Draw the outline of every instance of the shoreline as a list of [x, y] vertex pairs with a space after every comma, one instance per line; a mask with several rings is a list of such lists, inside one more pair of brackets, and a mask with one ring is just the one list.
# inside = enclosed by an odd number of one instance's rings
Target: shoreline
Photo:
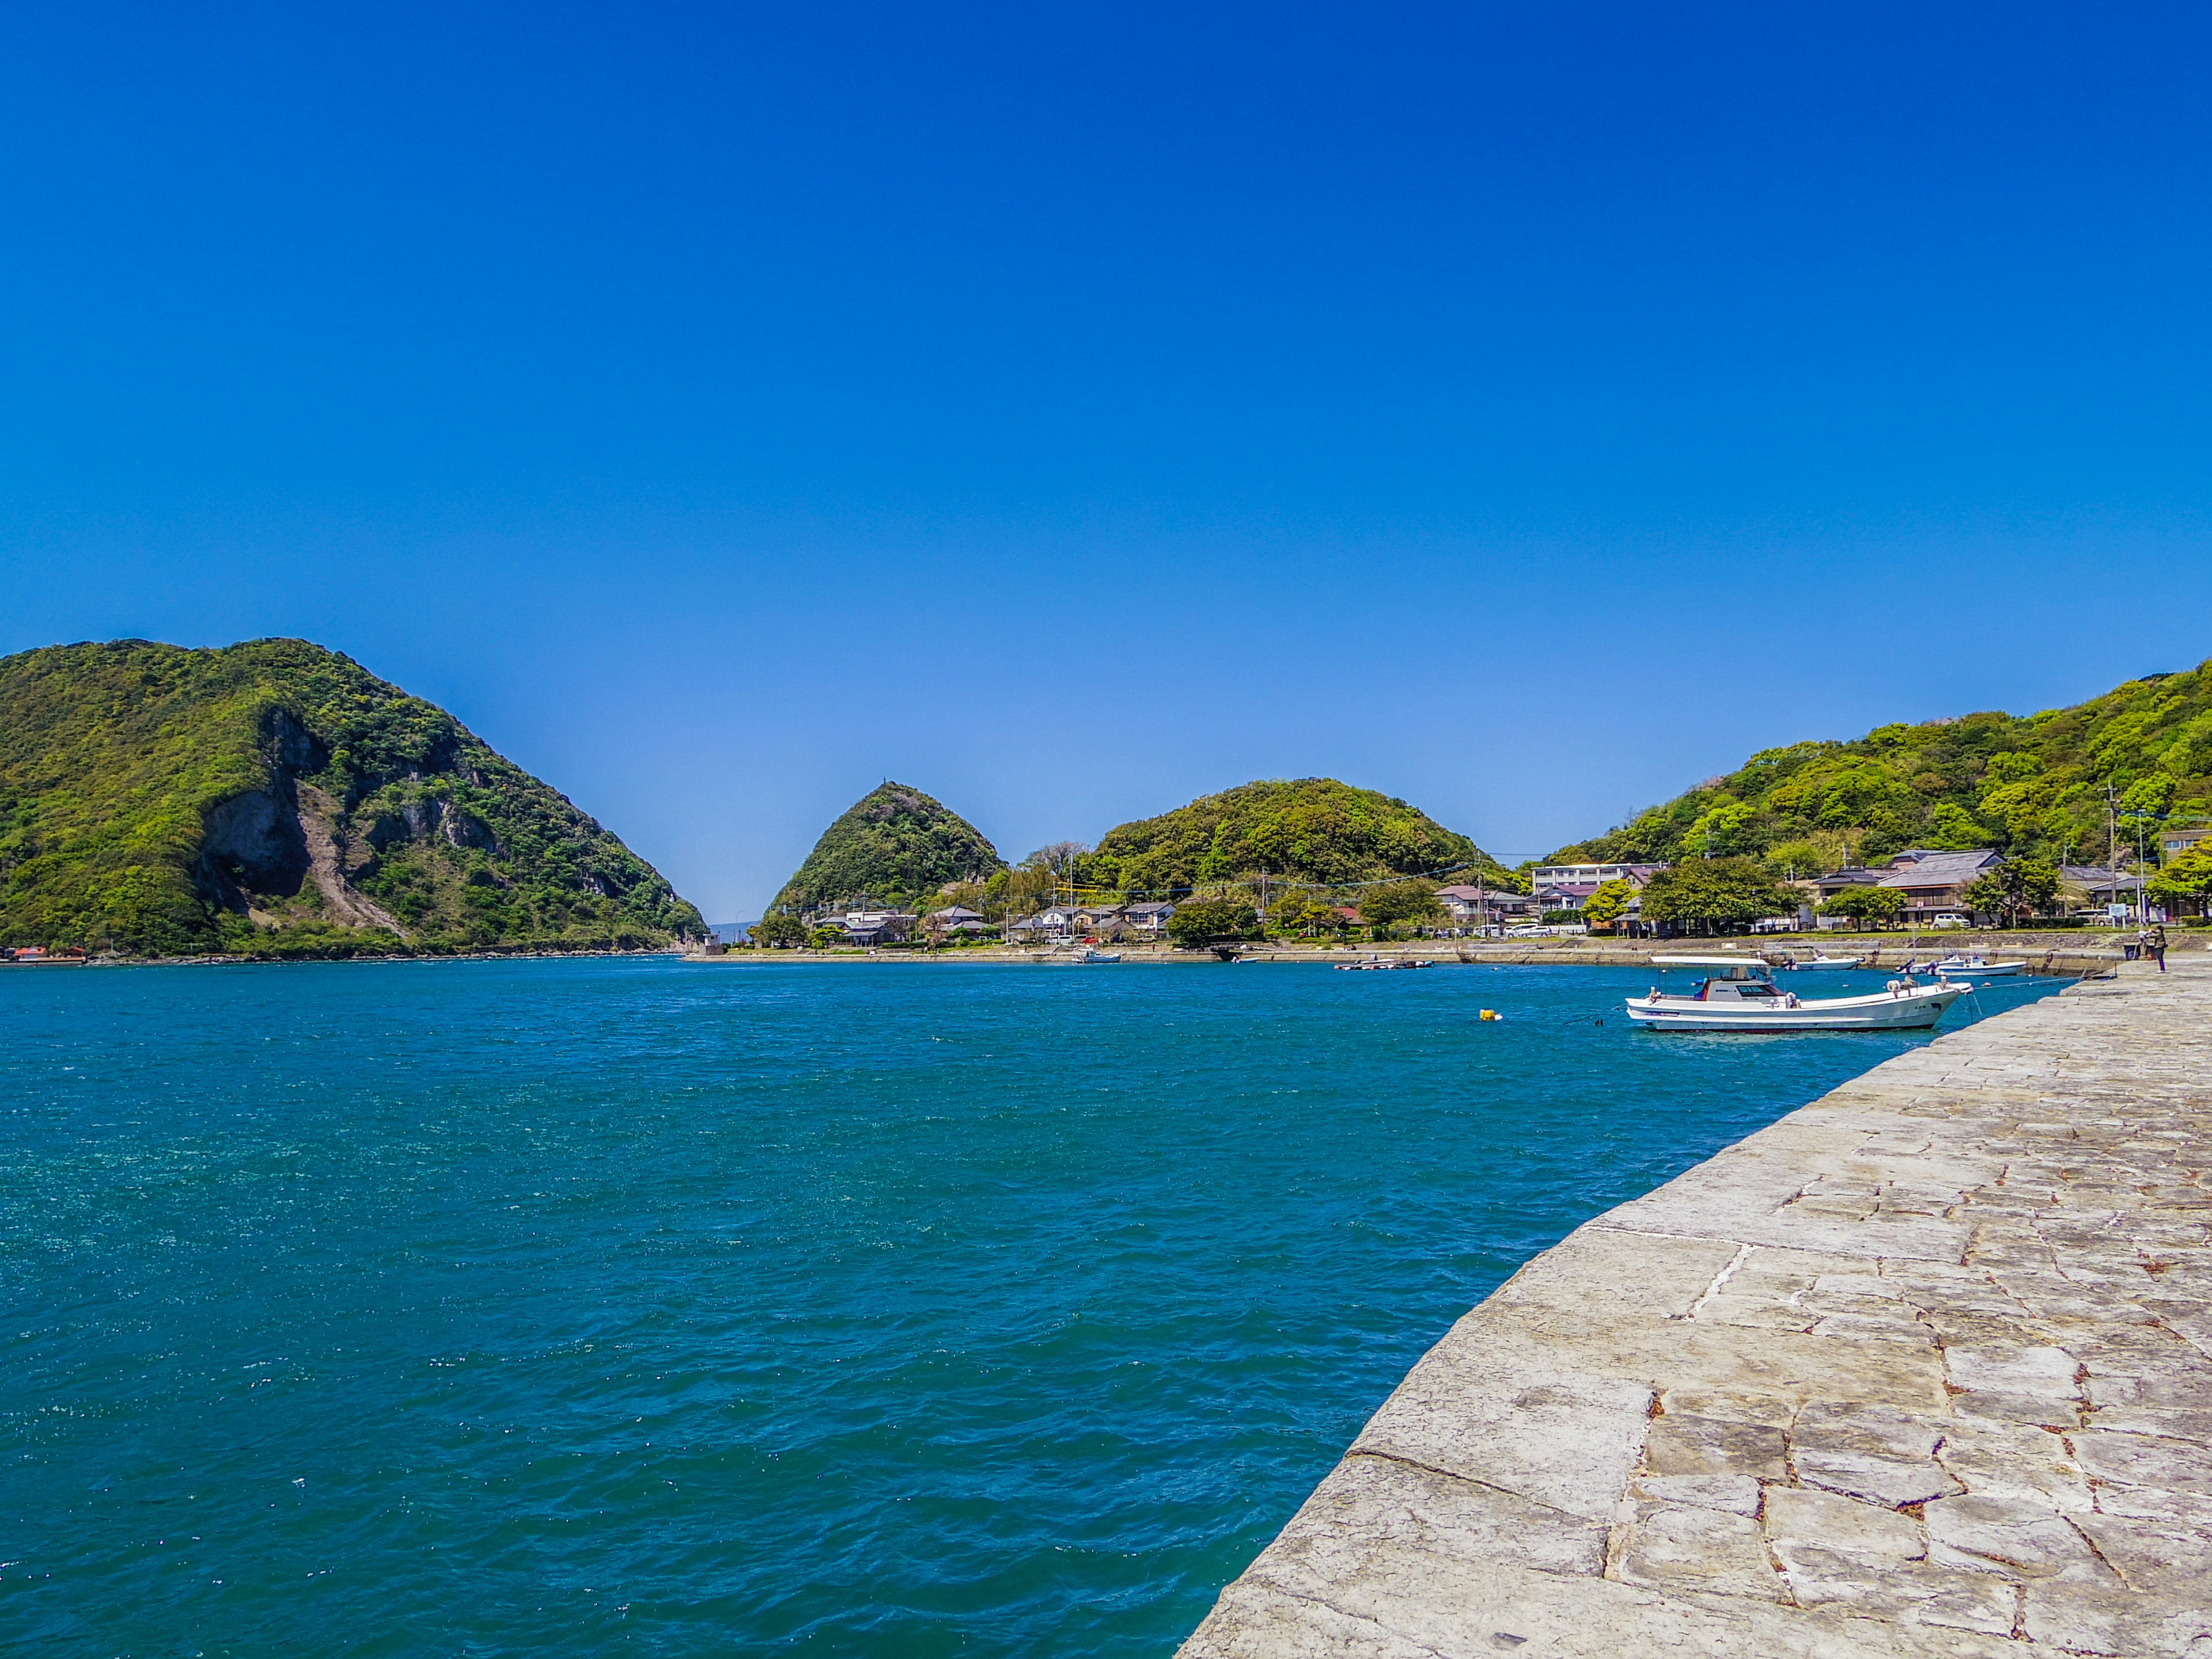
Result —
[[77, 958], [46, 958], [29, 962], [0, 961], [0, 969], [82, 968], [114, 969], [126, 968], [313, 966], [319, 967], [368, 964], [428, 964], [441, 963], [663, 957], [683, 958], [688, 954], [673, 946], [625, 951], [495, 951], [425, 954], [402, 952], [325, 957], [239, 957], [222, 954], [151, 957], [112, 956]]
[[[1804, 955], [1815, 949], [1844, 950], [1866, 957], [1864, 971], [1896, 970], [1908, 961], [1954, 951], [1978, 953], [1997, 961], [2026, 960], [2027, 976], [2074, 977], [2106, 974], [2124, 961], [2123, 943], [2069, 938], [2050, 930], [1951, 932], [1913, 947], [1896, 935], [1854, 937], [1778, 935], [1726, 939], [1588, 942], [1581, 939], [1449, 941], [1420, 940], [1386, 945], [1310, 947], [1267, 945], [1239, 949], [1236, 965], [1315, 965], [1405, 959], [1440, 966], [1569, 966], [1650, 967], [1654, 955], [1741, 951], [1747, 958], [1784, 953]], [[1213, 951], [1151, 945], [1099, 946], [1121, 957], [1119, 963], [1079, 964], [1068, 953], [1004, 947], [973, 947], [956, 950], [799, 951], [732, 950], [720, 954], [684, 953], [684, 960], [717, 965], [873, 965], [971, 963], [1016, 966], [1227, 966]], [[2173, 949], [2185, 953], [2185, 940]]]

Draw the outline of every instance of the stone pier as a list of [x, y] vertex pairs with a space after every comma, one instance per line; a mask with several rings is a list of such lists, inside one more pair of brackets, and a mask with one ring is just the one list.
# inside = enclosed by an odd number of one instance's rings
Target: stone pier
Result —
[[1655, 1191], [1595, 1219], [1525, 1267], [1422, 1358], [1328, 1476], [1186, 1643], [1182, 1659], [1622, 1656], [2189, 1655], [2212, 1656], [2212, 956], [2189, 951], [2162, 976], [2142, 964], [1986, 1021], [1887, 1062]]

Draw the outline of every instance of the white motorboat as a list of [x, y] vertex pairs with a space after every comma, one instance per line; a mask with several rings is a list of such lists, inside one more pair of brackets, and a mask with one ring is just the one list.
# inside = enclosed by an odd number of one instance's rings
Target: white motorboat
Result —
[[1927, 1029], [1934, 1026], [1954, 1002], [1967, 994], [1968, 987], [1940, 981], [1934, 986], [1921, 986], [1907, 976], [1875, 994], [1831, 999], [1804, 999], [1778, 988], [1765, 963], [1741, 957], [1656, 955], [1654, 966], [1706, 969], [1706, 976], [1689, 994], [1664, 994], [1656, 986], [1647, 996], [1626, 1000], [1626, 1012], [1632, 1024], [1663, 1030], [1766, 1032]]
[[1789, 964], [1794, 969], [1852, 969], [1860, 967], [1865, 959], [1862, 957], [1831, 957], [1823, 952], [1817, 952], [1808, 959], [1796, 960]]
[[1931, 965], [1930, 970], [1940, 976], [1954, 977], [1971, 975], [1988, 977], [2017, 975], [2024, 971], [2027, 965], [2024, 961], [1990, 963], [1981, 956], [1962, 957], [1955, 954]]

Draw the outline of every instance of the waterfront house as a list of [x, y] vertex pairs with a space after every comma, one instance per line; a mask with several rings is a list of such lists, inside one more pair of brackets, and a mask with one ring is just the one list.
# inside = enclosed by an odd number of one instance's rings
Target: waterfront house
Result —
[[882, 910], [848, 912], [840, 925], [849, 944], [868, 946], [904, 942], [911, 937], [918, 919], [915, 915]]
[[1163, 902], [1146, 902], [1127, 905], [1126, 914], [1128, 927], [1139, 933], [1157, 936], [1164, 933], [1168, 921], [1174, 913], [1175, 905]]
[[[1887, 870], [1853, 866], [1788, 884], [1801, 892], [1809, 893], [1815, 913], [1812, 923], [1817, 929], [1854, 929], [1860, 925], [1847, 915], [1819, 915], [1817, 907], [1851, 887], [1881, 885], [1892, 872]], [[1801, 919], [1805, 907], [1801, 905]]]
[[1534, 896], [1542, 912], [1578, 912], [1601, 884], [1590, 883], [1553, 883], [1535, 884]]
[[2146, 877], [2143, 872], [2098, 866], [2063, 865], [2059, 867], [2062, 898], [2074, 914], [2086, 914], [2099, 919], [2112, 919], [2113, 906], [2122, 907], [2122, 919], [2132, 918], [2139, 914]]
[[1970, 924], [1975, 916], [1963, 897], [1966, 887], [2002, 861], [2002, 855], [1993, 848], [1958, 851], [1911, 849], [1893, 857], [1879, 885], [1900, 890], [1905, 896], [1901, 919], [1910, 925]]
[[988, 922], [981, 914], [955, 904], [931, 913], [924, 920], [924, 928], [933, 935], [940, 938], [969, 938], [980, 936], [990, 931]]
[[1539, 902], [1534, 895], [1462, 884], [1438, 889], [1437, 897], [1454, 921], [1479, 925], [1534, 916]]

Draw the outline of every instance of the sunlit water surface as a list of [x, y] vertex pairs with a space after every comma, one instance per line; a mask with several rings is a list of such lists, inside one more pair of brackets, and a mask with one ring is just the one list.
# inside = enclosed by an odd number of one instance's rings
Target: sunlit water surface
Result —
[[[1319, 967], [732, 966], [646, 960], [127, 970], [0, 969], [0, 1224], [7, 1310], [0, 1623], [26, 1650], [88, 1655], [471, 1654], [1165, 1655], [1285, 1519], [1411, 1364], [1468, 1305], [1569, 1230], [1924, 1036], [1692, 1037], [1632, 1031], [1618, 1009], [1649, 972], [1547, 968], [1340, 975]], [[2047, 981], [1985, 993], [1948, 1025], [2055, 988]]]

